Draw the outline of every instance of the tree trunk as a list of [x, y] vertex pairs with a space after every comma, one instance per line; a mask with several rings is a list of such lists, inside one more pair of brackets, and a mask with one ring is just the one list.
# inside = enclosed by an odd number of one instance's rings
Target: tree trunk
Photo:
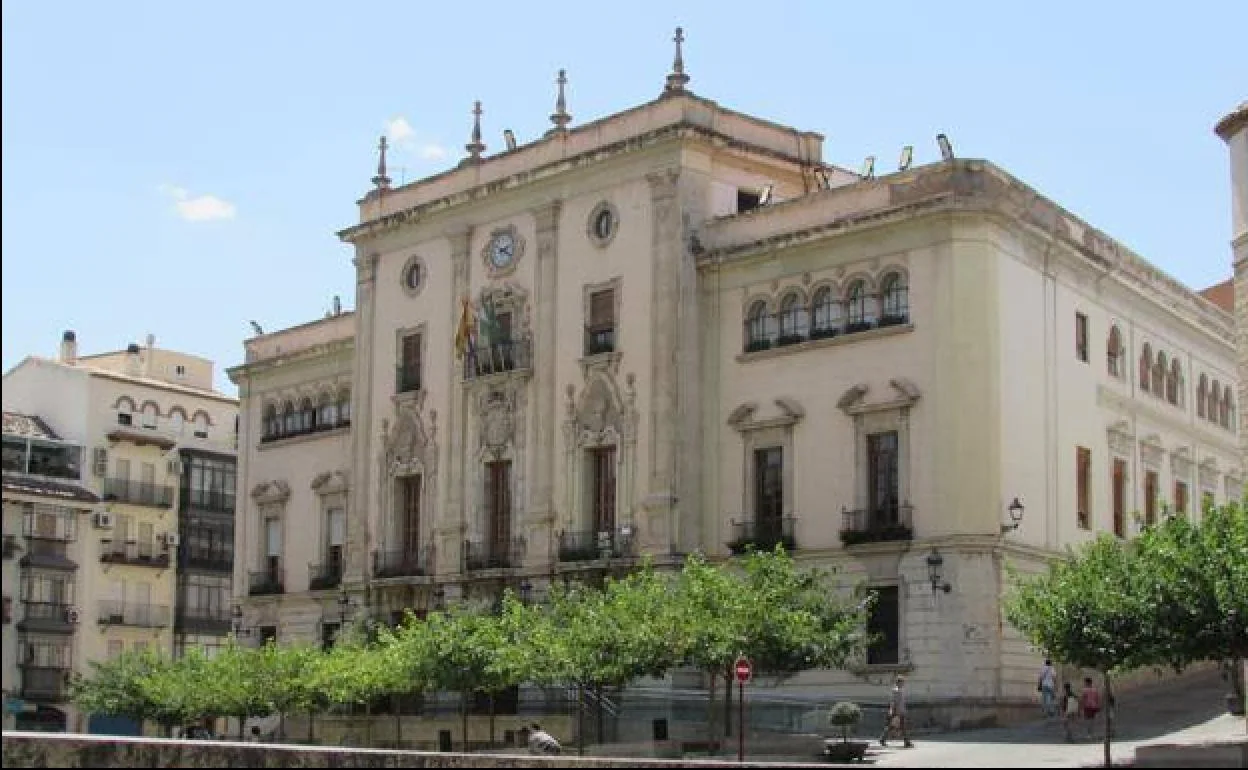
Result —
[[463, 751], [468, 754], [468, 719], [467, 712], [468, 710], [467, 703], [469, 695], [468, 691], [463, 691], [461, 699], [461, 727]]
[[491, 750], [495, 745], [495, 694], [492, 690], [489, 694], [489, 742]]
[[372, 723], [371, 718], [371, 701], [366, 703], [365, 714], [365, 746], [372, 747], [371, 732]]
[[245, 740], [244, 732], [246, 716], [243, 715], [238, 717], [239, 719], [239, 741]]
[[584, 686], [578, 683], [577, 688], [577, 734], [578, 756], [584, 756]]
[[597, 730], [596, 741], [598, 744], [604, 743], [604, 716], [603, 693], [603, 688], [601, 684], [595, 685], [596, 701]]
[[392, 696], [392, 704], [395, 714], [395, 749], [402, 749], [401, 725], [402, 707], [402, 701], [401, 696], [396, 694]]
[[708, 706], [707, 727], [708, 743], [713, 742], [717, 734], [717, 727], [715, 721], [716, 691], [717, 675], [714, 669], [709, 670], [708, 699]]
[[308, 715], [308, 726], [307, 743], [310, 745], [314, 744], [315, 740], [314, 736], [315, 714], [315, 710], [309, 710]]
[[284, 711], [278, 711], [279, 720], [277, 734], [277, 740], [283, 743], [285, 739], [284, 726]]
[[1103, 706], [1105, 732], [1103, 744], [1104, 754], [1104, 767], [1112, 767], [1112, 754], [1111, 749], [1115, 708], [1111, 705], [1114, 701], [1110, 675], [1108, 671], [1104, 671], [1103, 676], [1105, 696]]
[[732, 685], [733, 681], [733, 677], [731, 673], [725, 674], [725, 686], [724, 709], [723, 715], [724, 721], [724, 737], [732, 737], [732, 711], [733, 689]]

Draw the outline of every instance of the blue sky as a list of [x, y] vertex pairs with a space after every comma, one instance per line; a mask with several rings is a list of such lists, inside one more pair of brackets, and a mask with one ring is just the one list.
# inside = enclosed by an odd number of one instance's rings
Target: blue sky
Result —
[[[351, 223], [374, 168], [376, 138], [389, 124], [397, 146], [390, 168], [396, 183], [441, 171], [463, 155], [473, 99], [483, 100], [485, 143], [500, 150], [505, 127], [527, 142], [549, 127], [556, 70], [567, 67], [573, 125], [655, 98], [671, 63], [673, 27], [684, 25], [690, 89], [725, 106], [826, 135], [825, 159], [855, 169], [871, 153], [886, 170], [904, 144], [914, 144], [917, 164], [940, 157], [932, 136], [945, 131], [960, 156], [991, 159], [1182, 281], [1199, 289], [1229, 276], [1229, 173], [1225, 147], [1210, 130], [1217, 119], [1248, 97], [1248, 3], [947, 2], [677, 4], [645, 1], [613, 3], [92, 3], [8, 2], [3, 4], [3, 368], [30, 354], [55, 355], [61, 330], [76, 329], [83, 353], [119, 348], [154, 332], [160, 345], [212, 357], [220, 370], [240, 361], [250, 318], [272, 330], [322, 316], [338, 293], [348, 308], [355, 303], [350, 251], [333, 233]], [[222, 373], [217, 386], [235, 392]]]

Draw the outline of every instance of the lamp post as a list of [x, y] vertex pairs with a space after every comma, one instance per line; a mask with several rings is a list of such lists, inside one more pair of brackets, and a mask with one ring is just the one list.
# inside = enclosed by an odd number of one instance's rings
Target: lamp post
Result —
[[1006, 509], [1012, 523], [1001, 525], [1001, 532], [1004, 533], [1018, 529], [1020, 525], [1025, 511], [1025, 507], [1020, 501], [1018, 497], [1014, 497], [1012, 501]]
[[933, 592], [942, 591], [946, 593], [951, 592], [951, 584], [947, 581], [942, 580], [943, 565], [944, 561], [942, 555], [934, 548], [926, 558], [927, 569]]

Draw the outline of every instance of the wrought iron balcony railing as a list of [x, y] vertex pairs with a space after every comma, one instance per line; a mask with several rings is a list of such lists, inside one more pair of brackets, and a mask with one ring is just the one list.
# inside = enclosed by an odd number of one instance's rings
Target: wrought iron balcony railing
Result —
[[24, 700], [40, 702], [63, 702], [69, 700], [69, 684], [72, 670], [67, 666], [37, 666], [25, 664], [19, 664], [21, 668], [21, 695]]
[[278, 568], [249, 572], [249, 596], [284, 594], [284, 584], [282, 570]]
[[99, 606], [99, 623], [106, 625], [120, 625], [149, 628], [158, 628], [168, 626], [170, 622], [169, 607], [164, 605], [130, 603], [113, 600], [101, 600]]
[[615, 352], [615, 326], [596, 328], [586, 328], [585, 355], [592, 355]]
[[414, 367], [400, 365], [396, 367], [396, 378], [395, 393], [403, 393], [419, 391], [422, 387], [420, 371]]
[[228, 608], [211, 608], [189, 607], [180, 605], [176, 608], [174, 622], [176, 631], [187, 633], [200, 633], [212, 635], [225, 635], [230, 629], [231, 618]]
[[102, 547], [100, 560], [104, 563], [121, 564], [150, 567], [162, 569], [168, 568], [171, 562], [170, 554], [167, 550], [155, 548], [152, 543], [120, 542], [114, 541]]
[[24, 631], [58, 633], [72, 633], [78, 619], [76, 607], [68, 603], [60, 602], [23, 601], [23, 617], [17, 625], [17, 631]]
[[866, 543], [909, 540], [913, 539], [912, 516], [913, 508], [909, 503], [885, 505], [874, 509], [842, 510], [843, 521], [840, 537], [844, 545], [849, 546]]
[[182, 552], [179, 557], [180, 567], [187, 568], [220, 572], [231, 572], [233, 567], [233, 554], [224, 550], [204, 549], [189, 549]]
[[796, 517], [792, 516], [756, 516], [753, 520], [731, 522], [732, 538], [728, 545], [733, 554], [740, 554], [752, 549], [756, 551], [772, 551], [777, 544], [782, 544], [786, 551], [791, 552], [796, 549], [795, 526]]
[[609, 559], [631, 558], [635, 556], [635, 543], [632, 535], [610, 530], [560, 531], [558, 539], [558, 558], [560, 562], [576, 562]]
[[433, 574], [433, 549], [431, 544], [415, 549], [380, 550], [374, 552], [374, 577], [381, 578], [423, 576]]
[[191, 508], [216, 512], [231, 513], [235, 511], [235, 497], [234, 493], [220, 490], [196, 489], [184, 484], [181, 488], [181, 499]]
[[526, 339], [515, 339], [481, 346], [464, 357], [465, 366], [464, 375], [465, 380], [469, 380], [509, 371], [526, 370], [531, 367], [530, 350], [530, 341]]
[[523, 539], [518, 537], [507, 540], [469, 540], [464, 542], [464, 569], [470, 571], [490, 569], [502, 569], [518, 567], [523, 561], [525, 546]]
[[106, 478], [104, 482], [104, 499], [138, 505], [167, 508], [172, 506], [173, 498], [173, 487], [169, 485], [164, 485], [147, 482], [135, 481], [128, 479]]
[[342, 561], [330, 561], [322, 564], [314, 563], [309, 564], [309, 590], [326, 590], [338, 587], [342, 581], [343, 569]]

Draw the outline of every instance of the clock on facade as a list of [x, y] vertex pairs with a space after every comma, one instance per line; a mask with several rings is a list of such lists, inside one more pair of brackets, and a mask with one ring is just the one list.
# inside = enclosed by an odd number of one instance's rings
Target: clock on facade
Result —
[[503, 269], [510, 266], [515, 257], [516, 238], [512, 233], [504, 231], [494, 235], [489, 248], [489, 257], [492, 265], [497, 269]]

